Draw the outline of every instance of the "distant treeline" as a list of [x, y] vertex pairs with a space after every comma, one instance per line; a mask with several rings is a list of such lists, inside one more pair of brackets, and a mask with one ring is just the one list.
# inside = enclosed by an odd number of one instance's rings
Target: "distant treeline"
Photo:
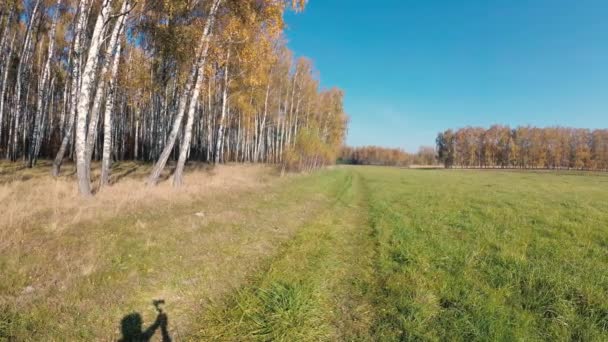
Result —
[[436, 139], [438, 160], [448, 168], [453, 167], [482, 167], [569, 169], [594, 170], [608, 170], [608, 129], [601, 129], [595, 130], [561, 127], [540, 128], [527, 126], [520, 126], [513, 129], [508, 126], [494, 125], [487, 129], [476, 127], [467, 127], [456, 130], [449, 129], [439, 134]]
[[401, 149], [380, 147], [376, 146], [352, 147], [347, 146], [342, 149], [339, 162], [344, 164], [365, 165], [401, 166], [418, 165], [433, 165], [437, 163], [435, 148], [428, 146], [422, 146], [417, 153], [413, 154], [405, 151]]

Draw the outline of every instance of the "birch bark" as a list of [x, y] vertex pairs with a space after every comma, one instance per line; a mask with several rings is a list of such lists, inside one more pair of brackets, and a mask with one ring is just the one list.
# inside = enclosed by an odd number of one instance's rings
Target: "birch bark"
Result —
[[221, 149], [223, 141], [223, 127], [226, 114], [228, 97], [227, 96], [228, 91], [229, 69], [228, 67], [230, 55], [230, 51], [228, 51], [224, 69], [224, 82], [222, 96], [222, 105], [217, 134], [216, 148], [215, 149], [214, 163], [217, 164], [220, 162], [221, 153]]
[[170, 135], [167, 143], [147, 181], [148, 185], [156, 185], [159, 177], [173, 149], [185, 111], [189, 97], [192, 101], [196, 101], [196, 97], [192, 96], [192, 88], [196, 87], [200, 93], [200, 81], [204, 70], [209, 44], [209, 40], [210, 36], [218, 9], [223, 0], [214, 0], [211, 6], [206, 24], [205, 25], [199, 46], [197, 50], [197, 61], [193, 66], [184, 92], [181, 97], [179, 104], [178, 112], [172, 127]]
[[56, 4], [56, 9], [55, 13], [48, 36], [48, 40], [49, 38], [47, 57], [39, 83], [37, 97], [37, 109], [35, 114], [33, 131], [28, 158], [28, 166], [29, 168], [33, 167], [39, 148], [41, 138], [42, 140], [41, 131], [42, 122], [44, 115], [44, 105], [45, 107], [44, 99], [48, 90], [48, 82], [50, 75], [51, 64], [54, 54], [56, 28], [59, 16], [59, 7], [61, 6], [62, 0], [58, 0]]
[[25, 74], [24, 68], [29, 63], [29, 55], [31, 52], [32, 30], [38, 15], [38, 10], [40, 6], [41, 0], [37, 0], [30, 16], [24, 39], [22, 50], [17, 67], [16, 78], [16, 87], [14, 99], [14, 126], [12, 132], [12, 152], [10, 155], [11, 160], [16, 161], [18, 150], [18, 142], [20, 123], [23, 109], [21, 99]]
[[88, 20], [88, 10], [89, 0], [80, 0], [76, 22], [74, 26], [74, 43], [72, 51], [71, 80], [70, 98], [68, 118], [64, 136], [61, 144], [53, 163], [52, 174], [56, 177], [59, 175], [61, 166], [63, 161], [67, 146], [71, 139], [76, 114], [78, 97], [80, 88], [80, 69], [82, 48], [81, 44], [83, 32], [86, 27]]
[[[85, 155], [87, 164], [90, 164], [92, 158], [93, 150], [97, 137], [99, 117], [101, 107], [102, 97], [105, 91], [105, 77], [110, 67], [114, 65], [116, 57], [112, 58], [115, 54], [119, 41], [127, 16], [127, 14], [130, 9], [130, 5], [128, 0], [123, 2], [120, 11], [121, 15], [117, 20], [112, 31], [109, 42], [106, 48], [104, 61], [100, 75], [100, 79], [93, 102], [86, 139], [86, 148]], [[111, 77], [110, 82], [114, 81]], [[113, 74], [112, 77], [117, 76]], [[90, 175], [88, 177], [90, 180]]]
[[89, 169], [90, 165], [87, 161], [86, 154], [86, 143], [87, 121], [92, 89], [95, 81], [100, 48], [103, 38], [103, 32], [104, 26], [109, 17], [113, 0], [103, 0], [101, 9], [94, 26], [86, 62], [82, 75], [81, 89], [78, 98], [76, 112], [77, 116], [75, 137], [76, 165], [79, 191], [82, 196], [92, 196], [91, 189]]

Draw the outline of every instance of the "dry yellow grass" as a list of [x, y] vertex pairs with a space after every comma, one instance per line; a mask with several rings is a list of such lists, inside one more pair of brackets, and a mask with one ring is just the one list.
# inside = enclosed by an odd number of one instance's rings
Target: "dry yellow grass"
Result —
[[[184, 202], [196, 200], [226, 191], [235, 191], [254, 188], [267, 183], [274, 172], [271, 168], [257, 165], [225, 165], [214, 167], [201, 164], [193, 166], [185, 176], [185, 185], [179, 189], [173, 188], [170, 181], [165, 181], [154, 187], [149, 187], [144, 184], [144, 179], [150, 169], [150, 165], [131, 163], [118, 164], [114, 167], [112, 181], [114, 185], [101, 189], [93, 199], [85, 199], [79, 196], [74, 178], [74, 165], [64, 166], [61, 177], [53, 178], [50, 174], [50, 164], [43, 162], [41, 166], [33, 169], [27, 169], [16, 164], [0, 163], [0, 207], [2, 211], [0, 218], [0, 241], [12, 240], [12, 236], [29, 227], [42, 225], [49, 231], [61, 230], [70, 225], [120, 215], [154, 205], [170, 206]], [[94, 183], [98, 177], [98, 169], [94, 167], [93, 174]], [[163, 175], [163, 179], [167, 179], [169, 175], [168, 169]]]
[[282, 242], [288, 240], [303, 222], [315, 216], [327, 203], [316, 187], [329, 188], [313, 180], [288, 177], [281, 179], [274, 168], [251, 165], [230, 165], [213, 168], [203, 165], [190, 165], [183, 188], [174, 190], [168, 180], [153, 188], [145, 187], [144, 182], [150, 166], [130, 163], [118, 165], [113, 169], [115, 185], [99, 191], [93, 199], [83, 199], [78, 195], [71, 166], [66, 166], [61, 177], [54, 180], [50, 175], [50, 166], [46, 163], [34, 169], [23, 169], [15, 164], [0, 164], [0, 269], [3, 276], [0, 285], [0, 338], [4, 335], [18, 339], [34, 339], [55, 340], [60, 336], [69, 340], [116, 339], [120, 337], [119, 324], [121, 317], [131, 312], [141, 312], [147, 325], [154, 316], [154, 310], [150, 304], [151, 299], [162, 298], [167, 300], [167, 310], [170, 314], [172, 334], [187, 330], [189, 323], [204, 307], [203, 303], [216, 300], [240, 285], [258, 268], [264, 259], [276, 252]]

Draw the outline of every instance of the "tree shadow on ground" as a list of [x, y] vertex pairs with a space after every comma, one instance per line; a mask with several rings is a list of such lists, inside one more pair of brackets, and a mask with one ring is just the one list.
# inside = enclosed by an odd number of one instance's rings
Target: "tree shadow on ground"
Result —
[[163, 313], [162, 305], [164, 305], [164, 300], [154, 300], [153, 304], [158, 312], [157, 317], [154, 323], [144, 330], [143, 327], [143, 321], [142, 316], [138, 313], [131, 313], [123, 317], [121, 321], [121, 332], [122, 336], [119, 340], [119, 342], [144, 342], [151, 341], [152, 337], [160, 330], [161, 341], [166, 342], [171, 342], [172, 340], [169, 333], [168, 326], [168, 316], [164, 311]]
[[127, 178], [140, 179], [144, 179], [147, 175], [150, 169], [149, 165], [140, 164], [131, 162], [132, 163], [124, 163], [114, 164], [112, 168], [111, 173], [110, 184], [113, 185], [120, 182], [123, 179]]
[[[62, 165], [60, 175], [56, 178], [51, 177], [52, 160], [39, 160], [37, 164], [32, 168], [28, 168], [21, 162], [16, 162], [0, 161], [0, 185], [7, 184], [17, 181], [23, 182], [35, 179], [49, 178], [56, 179], [68, 180], [72, 181], [76, 179], [76, 167], [74, 163], [66, 160]], [[154, 164], [140, 161], [122, 161], [112, 163], [109, 182], [112, 186], [126, 180], [145, 180], [149, 175]], [[203, 172], [213, 177], [215, 165], [203, 162], [188, 162], [184, 173]], [[99, 190], [99, 184], [101, 163], [95, 160], [91, 165], [91, 181], [94, 193]], [[170, 179], [175, 171], [176, 161], [169, 161], [159, 178], [158, 183], [164, 182]]]

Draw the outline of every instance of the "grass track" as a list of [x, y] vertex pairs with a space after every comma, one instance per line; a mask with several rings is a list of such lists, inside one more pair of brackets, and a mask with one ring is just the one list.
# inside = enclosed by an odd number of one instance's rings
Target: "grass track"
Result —
[[316, 219], [302, 227], [300, 231], [268, 265], [266, 271], [258, 276], [251, 285], [239, 291], [226, 302], [216, 306], [202, 323], [201, 331], [192, 339], [215, 340], [264, 340], [287, 341], [350, 340], [370, 340], [370, 327], [374, 319], [375, 312], [369, 295], [373, 281], [373, 241], [366, 223], [366, 204], [362, 191], [361, 179], [357, 173], [341, 170], [332, 174], [340, 180], [332, 195], [333, 201]]

